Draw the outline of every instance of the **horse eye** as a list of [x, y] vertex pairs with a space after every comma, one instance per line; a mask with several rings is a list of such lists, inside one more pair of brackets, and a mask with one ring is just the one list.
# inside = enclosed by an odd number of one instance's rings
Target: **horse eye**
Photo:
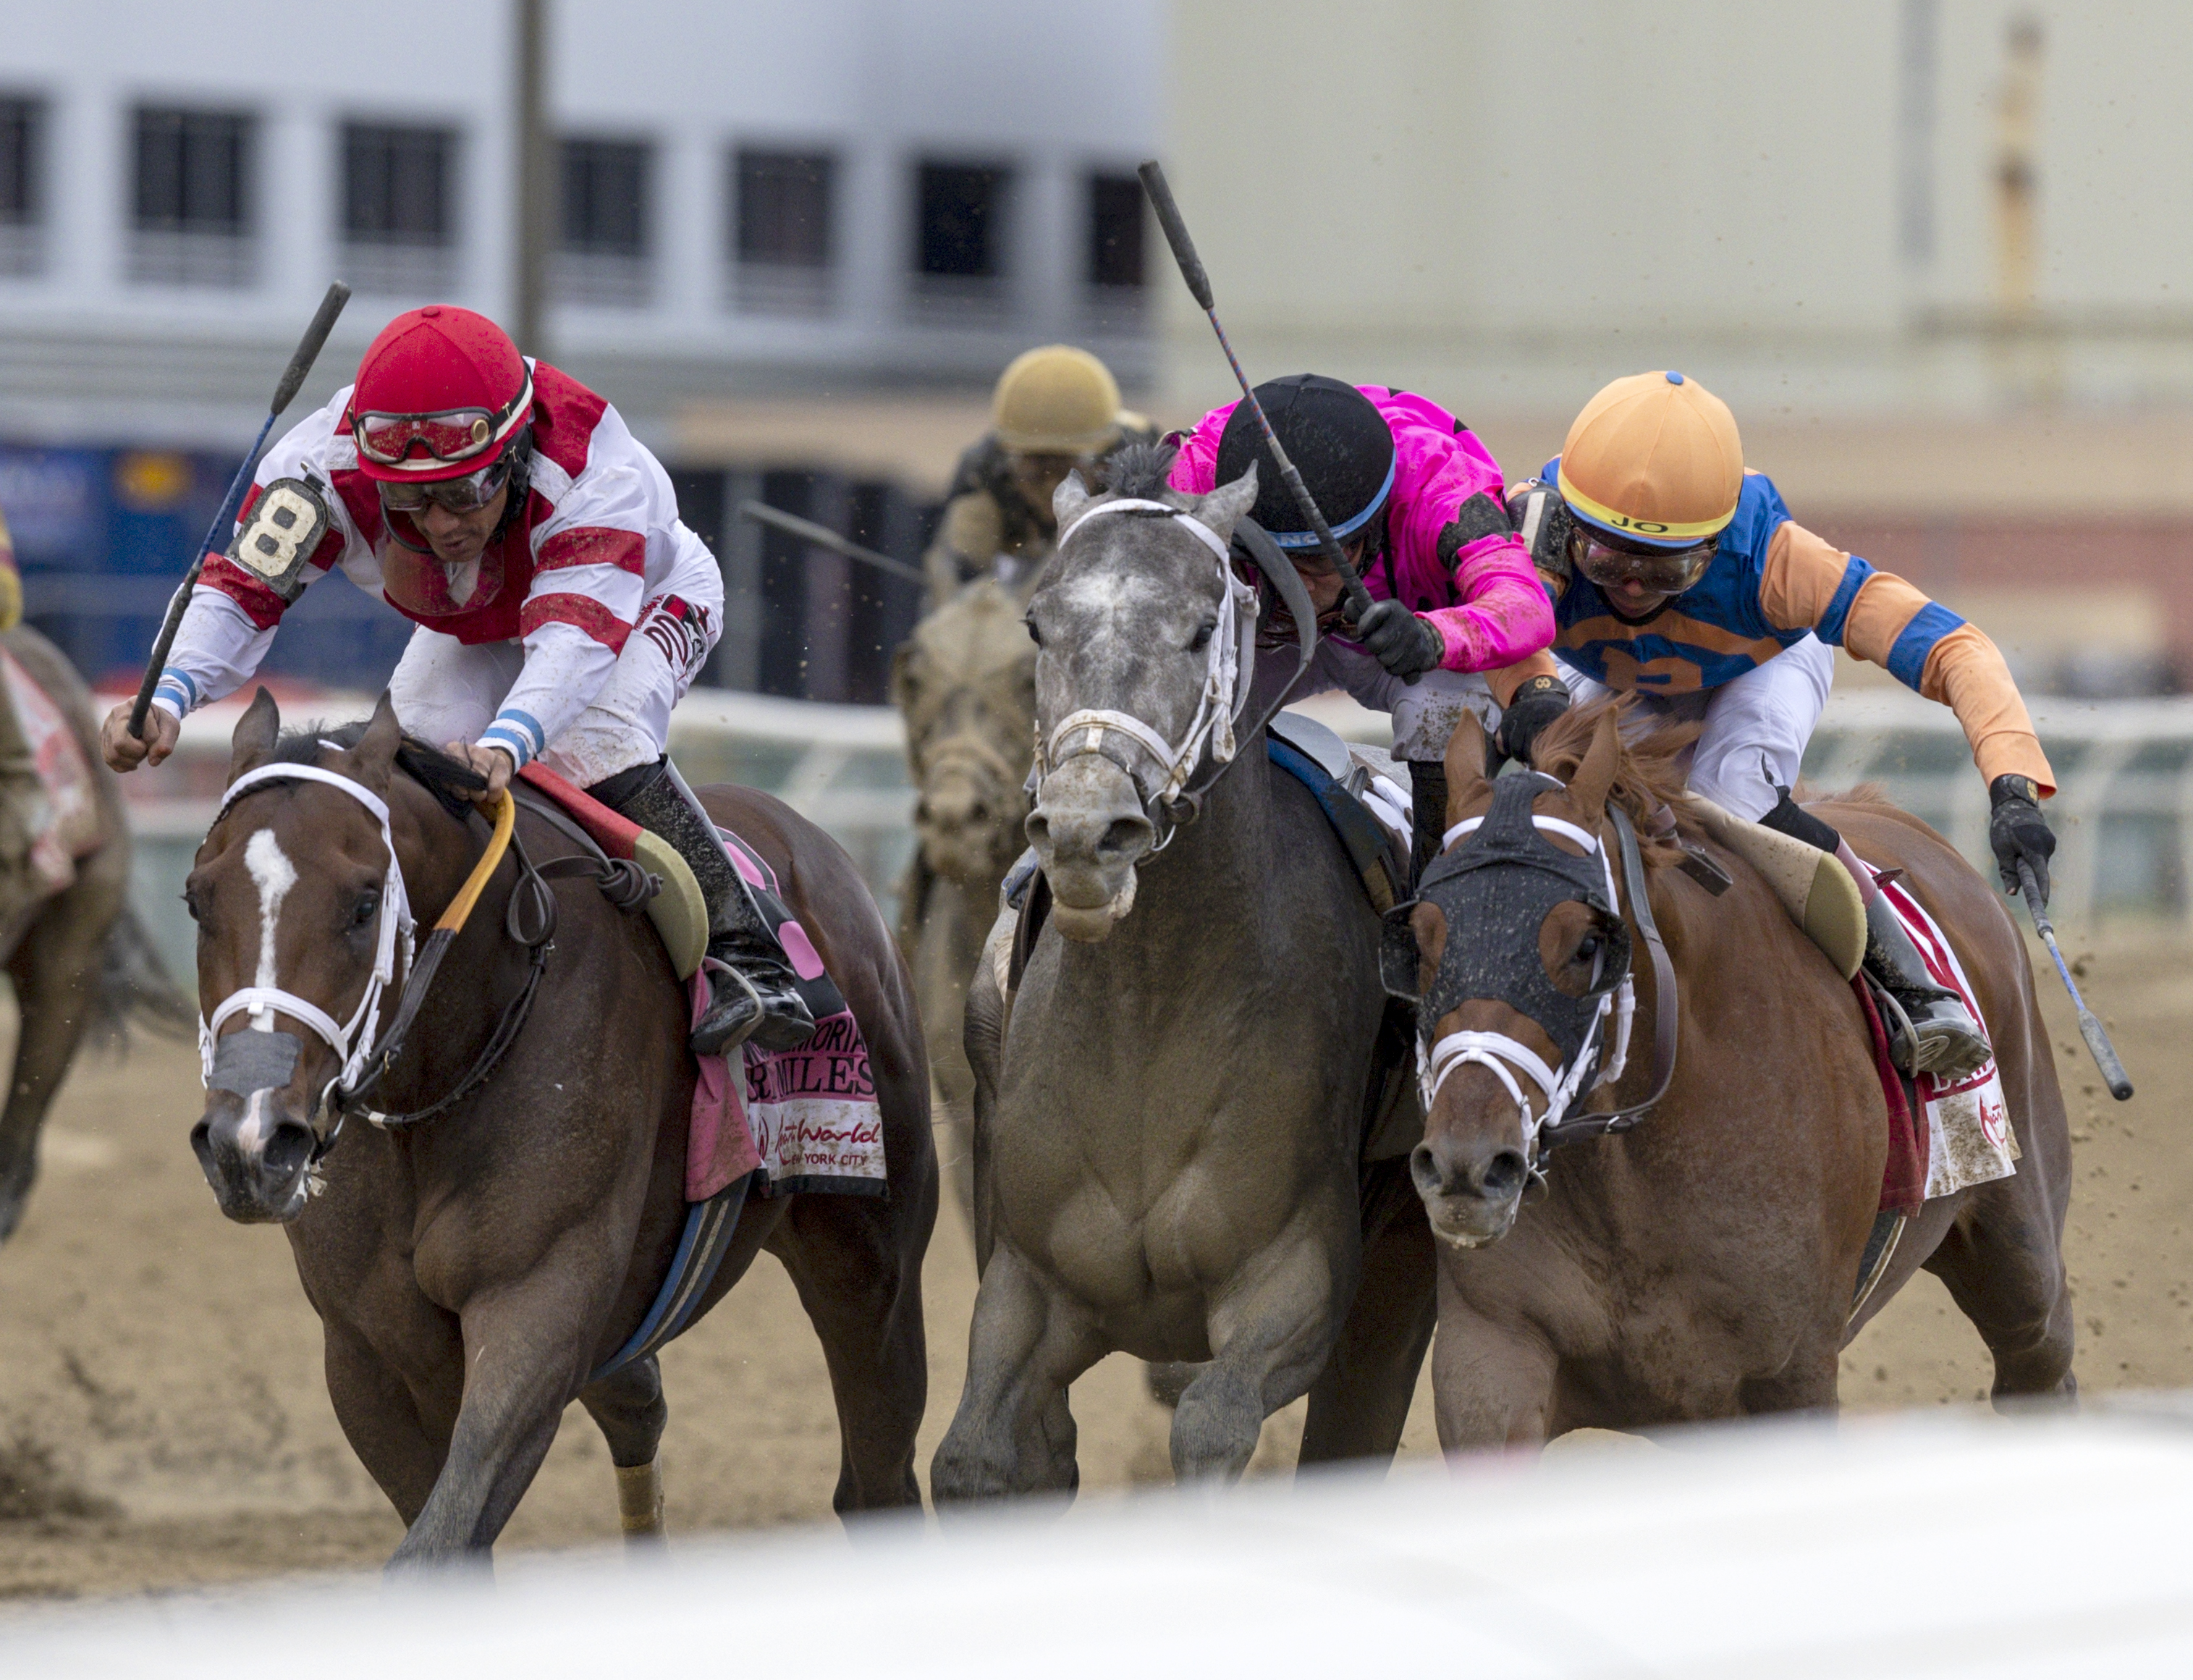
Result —
[[379, 907], [380, 897], [378, 892], [369, 891], [362, 895], [354, 907], [352, 917], [352, 926], [355, 928], [364, 927], [373, 920]]
[[1031, 639], [1039, 647], [1043, 646], [1043, 637], [1034, 618], [1031, 616], [1024, 619], [1023, 622]]
[[1596, 955], [1601, 949], [1602, 938], [1597, 932], [1585, 936], [1580, 942], [1577, 950], [1577, 960], [1588, 960]]
[[1215, 621], [1202, 625], [1196, 632], [1189, 645], [1190, 652], [1201, 652], [1206, 651], [1215, 630]]

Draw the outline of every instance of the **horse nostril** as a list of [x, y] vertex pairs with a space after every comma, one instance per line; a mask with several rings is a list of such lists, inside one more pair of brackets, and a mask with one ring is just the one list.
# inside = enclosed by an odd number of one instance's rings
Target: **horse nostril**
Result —
[[1480, 1194], [1489, 1200], [1503, 1201], [1519, 1193], [1527, 1175], [1527, 1163], [1520, 1152], [1514, 1150], [1503, 1150], [1495, 1154], [1485, 1166], [1480, 1177], [1479, 1188]]
[[285, 1182], [308, 1165], [315, 1138], [310, 1128], [297, 1121], [286, 1120], [278, 1123], [262, 1153], [262, 1173], [277, 1182]]
[[979, 825], [987, 823], [990, 814], [986, 803], [978, 800], [972, 804], [967, 813], [966, 821], [971, 825]]
[[1108, 825], [1099, 848], [1100, 854], [1116, 855], [1128, 851], [1147, 837], [1151, 827], [1147, 820], [1139, 817], [1117, 818]]
[[1410, 1170], [1412, 1181], [1420, 1195], [1429, 1196], [1446, 1194], [1448, 1188], [1446, 1178], [1434, 1152], [1429, 1144], [1419, 1144], [1412, 1151], [1410, 1157]]
[[1048, 820], [1040, 810], [1032, 811], [1024, 822], [1024, 832], [1030, 846], [1040, 849], [1045, 847], [1051, 842]]

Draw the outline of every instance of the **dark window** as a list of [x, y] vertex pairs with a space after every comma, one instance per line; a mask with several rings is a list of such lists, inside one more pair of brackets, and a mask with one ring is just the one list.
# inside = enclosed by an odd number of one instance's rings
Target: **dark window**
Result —
[[135, 221], [140, 231], [241, 238], [250, 230], [252, 123], [249, 115], [142, 106], [136, 113]]
[[457, 135], [450, 130], [352, 123], [344, 126], [343, 227], [346, 238], [352, 244], [438, 247], [453, 243], [449, 196]]
[[1141, 183], [1135, 175], [1096, 175], [1090, 179], [1087, 279], [1091, 285], [1111, 288], [1139, 288], [1144, 284], [1144, 199]]
[[831, 224], [833, 159], [827, 156], [741, 149], [735, 157], [735, 252], [741, 263], [819, 269], [829, 267], [832, 259]]
[[977, 279], [999, 278], [1005, 271], [1003, 209], [1011, 171], [1002, 167], [922, 163], [919, 171], [919, 214], [914, 267], [922, 275]]
[[41, 101], [29, 99], [0, 99], [0, 225], [28, 226], [40, 220], [43, 109]]
[[644, 143], [593, 139], [566, 139], [561, 147], [561, 247], [567, 252], [636, 259], [645, 255], [650, 146]]

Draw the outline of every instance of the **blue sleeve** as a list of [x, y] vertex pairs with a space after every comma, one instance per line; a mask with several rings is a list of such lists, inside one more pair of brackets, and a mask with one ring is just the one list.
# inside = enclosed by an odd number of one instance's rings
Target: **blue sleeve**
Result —
[[1920, 691], [1927, 660], [1934, 646], [1944, 637], [1967, 622], [1960, 615], [1931, 601], [1915, 614], [1891, 647], [1887, 664], [1891, 674], [1915, 691]]
[[1852, 555], [1841, 581], [1813, 630], [1821, 641], [1837, 647], [1842, 645], [1849, 612], [1864, 584], [1876, 574], [1875, 570], [1864, 559]]

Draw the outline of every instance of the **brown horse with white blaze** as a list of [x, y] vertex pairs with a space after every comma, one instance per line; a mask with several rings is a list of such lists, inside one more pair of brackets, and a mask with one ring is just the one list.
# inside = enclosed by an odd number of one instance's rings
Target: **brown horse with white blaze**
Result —
[[[1448, 1450], [1536, 1443], [1578, 1426], [1623, 1430], [1835, 1404], [1839, 1350], [1921, 1265], [1938, 1276], [1994, 1355], [1995, 1397], [2073, 1396], [2073, 1321], [2059, 1247], [2070, 1177], [2066, 1117], [2022, 941], [2000, 902], [1949, 845], [1912, 817], [1863, 796], [1813, 806], [1877, 868], [1893, 869], [1945, 931], [1979, 996], [2021, 1156], [2014, 1174], [1924, 1202], [1854, 1316], [1860, 1264], [1875, 1225], [1888, 1148], [1887, 1109], [1857, 996], [1749, 865], [1683, 823], [1680, 837], [1732, 879], [1719, 897], [1684, 871], [1668, 837], [1640, 849], [1650, 909], [1673, 969], [1677, 1044], [1669, 1083], [1635, 1128], [1540, 1155], [1547, 1098], [1526, 1064], [1558, 1070], [1575, 1051], [1564, 1007], [1607, 989], [1628, 948], [1646, 949], [1631, 886], [1610, 906], [1523, 880], [1521, 871], [1589, 875], [1618, 843], [1614, 806], [1645, 832], [1664, 806], [1683, 817], [1679, 732], [1624, 745], [1611, 706], [1574, 712], [1538, 738], [1538, 783], [1503, 795], [1503, 810], [1528, 809], [1537, 839], [1510, 823], [1509, 868], [1535, 907], [1492, 933], [1454, 875], [1431, 871], [1411, 916], [1426, 1000], [1422, 1041], [1474, 1046], [1439, 1083], [1412, 1170], [1443, 1252], [1434, 1379], [1440, 1440]], [[1496, 795], [1475, 721], [1465, 718], [1447, 753], [1451, 825], [1492, 816]], [[1618, 1081], [1584, 1094], [1616, 1110], [1646, 1101], [1659, 1071], [1638, 1052]], [[1651, 963], [1633, 964], [1639, 1036], [1648, 1041], [1664, 1000]], [[1506, 941], [1465, 964], [1474, 983], [1440, 982], [1450, 939]], [[1526, 1205], [1526, 1185], [1542, 1175], [1546, 1195]], [[1482, 980], [1504, 960], [1512, 982]]]
[[[230, 780], [280, 765], [304, 769], [239, 789], [200, 846], [186, 897], [199, 927], [199, 990], [209, 1006], [248, 989], [267, 1008], [216, 1020], [211, 1087], [192, 1143], [228, 1217], [284, 1224], [305, 1291], [324, 1322], [329, 1392], [346, 1437], [409, 1528], [392, 1565], [484, 1556], [535, 1474], [570, 1399], [581, 1400], [603, 1431], [619, 1471], [651, 1471], [667, 1412], [652, 1356], [593, 1378], [639, 1326], [668, 1270], [685, 1221], [685, 1159], [696, 1066], [686, 1047], [689, 1001], [648, 919], [620, 913], [587, 878], [551, 881], [555, 927], [530, 1012], [486, 1081], [428, 1122], [387, 1129], [355, 1119], [335, 1136], [324, 1101], [346, 1059], [310, 1016], [375, 1032], [368, 1000], [386, 919], [401, 892], [426, 924], [453, 901], [484, 857], [484, 828], [464, 796], [479, 778], [401, 734], [386, 696], [369, 725], [280, 736], [275, 703], [262, 689], [234, 731]], [[749, 1197], [698, 1317], [767, 1249], [785, 1264], [822, 1342], [840, 1418], [840, 1513], [920, 1503], [912, 1459], [927, 1381], [919, 1279], [937, 1195], [925, 1059], [903, 964], [851, 861], [827, 836], [763, 793], [719, 787], [704, 802], [767, 860], [858, 1023], [870, 1053], [886, 1147], [888, 1195]], [[409, 1114], [452, 1093], [481, 1062], [533, 961], [507, 914], [522, 873], [515, 854], [503, 857], [435, 974], [425, 1008], [372, 1095], [376, 1109]], [[541, 866], [580, 849], [544, 818], [520, 811], [518, 837]], [[382, 1003], [392, 1014], [408, 966], [399, 963]]]

